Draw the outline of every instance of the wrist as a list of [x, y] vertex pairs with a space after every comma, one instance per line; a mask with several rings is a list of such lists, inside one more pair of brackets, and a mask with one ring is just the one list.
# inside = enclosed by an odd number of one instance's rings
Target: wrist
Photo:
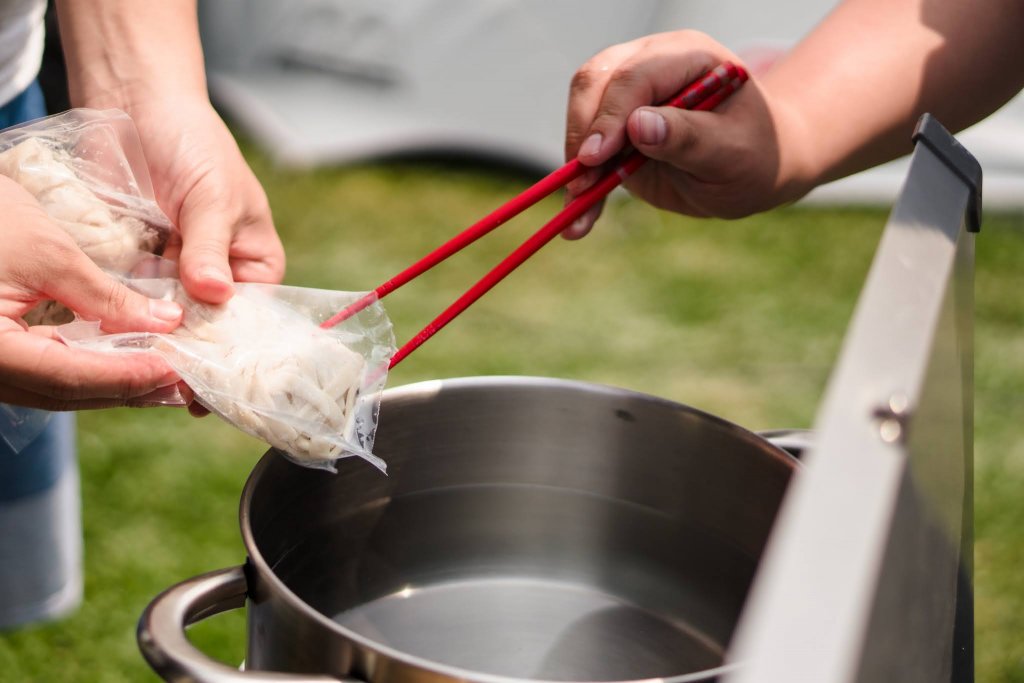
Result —
[[135, 0], [94, 0], [88, 3], [77, 0], [57, 0], [62, 43], [66, 57], [69, 93], [72, 105], [94, 108], [118, 108], [129, 111], [151, 100], [172, 101], [206, 97], [206, 81], [194, 2], [179, 0], [173, 2], [139, 3]]
[[161, 109], [166, 112], [189, 106], [193, 103], [209, 103], [205, 82], [198, 84], [185, 82], [171, 83], [153, 83], [151, 79], [143, 75], [136, 76], [125, 74], [109, 79], [97, 74], [91, 74], [80, 79], [74, 79], [69, 75], [69, 97], [72, 107], [85, 107], [93, 109], [119, 109], [133, 115], [148, 109]]
[[775, 183], [775, 191], [779, 200], [777, 205], [798, 200], [824, 181], [827, 171], [824, 161], [818, 153], [821, 146], [816, 144], [813, 123], [805, 119], [799, 108], [789, 103], [776, 100], [769, 104], [777, 138], [777, 147], [780, 153], [778, 172]]

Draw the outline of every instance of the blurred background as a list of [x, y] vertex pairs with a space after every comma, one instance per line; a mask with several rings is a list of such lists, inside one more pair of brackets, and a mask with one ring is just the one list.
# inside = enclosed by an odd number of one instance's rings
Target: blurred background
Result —
[[[784, 0], [767, 4], [738, 0], [634, 0], [627, 2], [512, 0], [304, 0], [284, 4], [270, 0], [214, 0], [199, 3], [211, 92], [216, 100], [279, 163], [302, 167], [419, 152], [460, 153], [474, 158], [489, 157], [528, 168], [549, 170], [561, 164], [567, 83], [578, 66], [605, 47], [656, 32], [687, 28], [703, 31], [736, 52], [755, 73], [765, 70], [836, 4], [827, 0]], [[999, 112], [959, 137], [984, 165], [986, 205], [1024, 207], [1024, 96], [1019, 96]], [[816, 190], [812, 202], [890, 204], [907, 168], [902, 160]]]
[[[212, 0], [199, 3], [211, 92], [266, 189], [289, 259], [288, 284], [346, 290], [372, 288], [535, 181], [538, 174], [560, 163], [567, 87], [574, 69], [600, 48], [649, 33], [683, 27], [705, 30], [759, 68], [765, 68], [828, 11], [832, 3], [796, 0], [774, 3], [638, 0], [628, 3], [509, 1], [327, 0], [280, 3], [263, 0]], [[810, 426], [905, 167], [900, 162], [824, 187], [803, 203], [740, 221], [695, 220], [659, 212], [622, 194], [614, 197], [594, 233], [579, 243], [554, 242], [394, 371], [388, 385], [452, 376], [516, 374], [571, 378], [616, 385], [686, 403], [754, 430]], [[115, 410], [79, 415], [86, 544], [86, 603], [64, 622], [0, 635], [0, 681], [155, 681], [134, 645], [134, 623], [152, 596], [181, 579], [244, 560], [237, 524], [238, 499], [247, 474], [266, 448], [211, 417], [199, 421], [173, 410]], [[1024, 435], [1018, 426], [1024, 411], [1024, 121], [1020, 99], [959, 137], [985, 167], [985, 219], [977, 242], [976, 301], [975, 562], [978, 681], [1024, 682]], [[386, 300], [400, 342], [410, 337], [562, 205], [553, 197]], [[200, 625], [191, 636], [208, 652], [230, 663], [244, 657], [244, 618], [235, 612]], [[49, 48], [44, 76], [51, 111], [67, 108], [56, 43]]]

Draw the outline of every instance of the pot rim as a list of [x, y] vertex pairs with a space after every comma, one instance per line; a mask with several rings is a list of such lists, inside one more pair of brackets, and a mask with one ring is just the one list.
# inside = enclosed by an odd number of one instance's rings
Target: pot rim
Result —
[[[740, 664], [727, 662], [717, 667], [675, 676], [611, 681], [553, 681], [497, 675], [452, 666], [410, 654], [364, 636], [339, 624], [317, 610], [296, 595], [276, 574], [259, 551], [251, 530], [249, 511], [254, 489], [273, 457], [278, 457], [272, 448], [262, 456], [250, 474], [243, 489], [239, 511], [239, 521], [244, 545], [248, 555], [248, 563], [252, 564], [263, 580], [268, 581], [293, 609], [361, 648], [409, 666], [425, 670], [457, 680], [478, 683], [642, 683], [648, 681], [663, 683], [696, 683], [735, 670]], [[619, 396], [631, 396], [662, 403], [706, 419], [746, 439], [755, 439], [776, 451], [778, 458], [793, 466], [797, 466], [797, 460], [783, 450], [754, 433], [725, 419], [681, 403], [632, 390], [586, 381], [528, 376], [499, 376], [449, 378], [421, 381], [384, 390], [386, 396], [429, 396], [447, 388], [476, 387], [535, 387], [580, 388], [588, 391]]]

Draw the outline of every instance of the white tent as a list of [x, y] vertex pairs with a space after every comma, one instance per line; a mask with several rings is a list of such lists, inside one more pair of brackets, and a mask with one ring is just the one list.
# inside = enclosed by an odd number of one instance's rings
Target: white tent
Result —
[[[782, 0], [770, 4], [735, 0], [637, 0], [599, 3], [589, 0], [317, 0], [207, 0], [199, 6], [211, 91], [218, 104], [283, 164], [306, 166], [343, 163], [395, 154], [444, 152], [493, 158], [546, 170], [561, 163], [567, 87], [574, 70], [603, 47], [650, 33], [686, 27], [705, 31], [750, 61], [756, 61], [785, 50], [828, 12], [832, 3], [810, 0]], [[1018, 98], [998, 113], [959, 136], [985, 167], [985, 205], [1024, 206], [1024, 99]], [[906, 171], [903, 160], [815, 190], [809, 201], [891, 203]]]

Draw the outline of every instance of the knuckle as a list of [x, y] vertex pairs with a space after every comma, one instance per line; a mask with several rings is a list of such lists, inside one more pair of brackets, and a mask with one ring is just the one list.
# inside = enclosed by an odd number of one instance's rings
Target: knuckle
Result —
[[[186, 235], [185, 243], [196, 247], [205, 242], [201, 249], [211, 249], [238, 230], [264, 224], [272, 225], [271, 208], [267, 195], [254, 176], [248, 174], [241, 181], [228, 183], [227, 179], [211, 179], [202, 191], [197, 190], [188, 197], [186, 214], [193, 219], [183, 226], [186, 233], [194, 225], [201, 226], [199, 234]], [[218, 251], [223, 252], [227, 247], [221, 247]]]
[[588, 92], [596, 86], [600, 80], [600, 72], [598, 67], [592, 60], [581, 66], [574, 74], [570, 82], [570, 97], [576, 97]]
[[128, 310], [131, 299], [130, 293], [128, 289], [119, 283], [112, 280], [105, 284], [105, 291], [104, 298], [106, 311], [111, 314], [117, 314], [125, 312]]
[[675, 33], [675, 38], [681, 42], [696, 44], [702, 44], [708, 42], [710, 38], [707, 33], [694, 29], [682, 29]]
[[65, 280], [72, 277], [80, 271], [84, 265], [91, 265], [89, 260], [77, 245], [70, 241], [60, 240], [49, 240], [37, 251], [41, 262], [39, 265], [44, 278]]
[[261, 224], [266, 221], [271, 221], [271, 208], [265, 191], [257, 185], [243, 208], [242, 214], [238, 222], [240, 226], [248, 227]]
[[188, 191], [184, 193], [179, 214], [182, 224], [181, 228], [187, 232], [190, 222], [189, 217], [208, 212], [224, 213], [230, 211], [232, 206], [237, 200], [237, 193], [230, 182], [218, 172], [211, 169], [201, 173], [198, 179], [190, 184]]
[[34, 248], [20, 256], [24, 257], [11, 261], [12, 275], [16, 280], [35, 289], [43, 289], [51, 282], [65, 278], [73, 269], [82, 253], [77, 246], [48, 232], [43, 232], [33, 238]]
[[611, 78], [611, 82], [615, 87], [625, 91], [629, 91], [647, 86], [644, 74], [639, 64], [630, 62], [627, 62], [616, 68], [612, 74]]
[[42, 247], [41, 251], [45, 250], [49, 257], [63, 266], [69, 267], [84, 254], [78, 246], [62, 234], [61, 236], [54, 235], [50, 235], [42, 241]]
[[225, 214], [230, 213], [236, 200], [230, 191], [219, 192], [200, 190], [196, 190], [190, 194], [184, 207], [189, 215], [196, 215], [204, 213], [210, 213]]
[[635, 64], [622, 64], [612, 73], [607, 90], [596, 116], [594, 126], [599, 128], [614, 124], [622, 123], [636, 106], [651, 100], [652, 87], [640, 67]]
[[228, 249], [226, 241], [218, 239], [212, 236], [204, 236], [204, 238], [192, 241], [186, 244], [185, 249], [188, 253], [188, 259], [190, 262], [201, 261], [218, 261], [223, 260], [226, 256]]
[[567, 156], [572, 156], [574, 152], [578, 149], [589, 129], [589, 124], [575, 120], [569, 120], [566, 125], [565, 150]]

